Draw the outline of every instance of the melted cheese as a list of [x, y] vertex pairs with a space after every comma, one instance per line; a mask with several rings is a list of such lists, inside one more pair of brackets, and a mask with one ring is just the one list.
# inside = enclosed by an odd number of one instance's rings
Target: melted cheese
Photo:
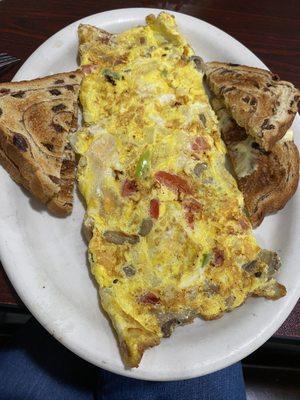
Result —
[[238, 178], [242, 178], [246, 176], [251, 175], [257, 168], [257, 162], [256, 164], [257, 156], [257, 151], [251, 146], [254, 142], [252, 138], [248, 137], [247, 139], [236, 144], [230, 147], [230, 151], [234, 153], [232, 159], [233, 159], [235, 172]]
[[[251, 175], [257, 168], [257, 161], [258, 153], [256, 149], [251, 146], [255, 143], [251, 137], [249, 137], [245, 140], [230, 146], [230, 150], [233, 154], [233, 157], [232, 157], [235, 169], [235, 172], [238, 178], [242, 178]], [[278, 143], [282, 143], [294, 140], [293, 139], [293, 132], [290, 128], [283, 137], [283, 138], [278, 141]]]

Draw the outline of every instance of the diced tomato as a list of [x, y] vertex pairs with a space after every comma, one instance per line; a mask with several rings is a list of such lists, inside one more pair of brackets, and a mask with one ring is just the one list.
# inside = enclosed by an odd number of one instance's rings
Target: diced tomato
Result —
[[184, 207], [189, 210], [194, 212], [198, 212], [202, 210], [203, 208], [201, 204], [195, 199], [193, 198], [189, 198], [191, 199], [186, 199], [184, 202]]
[[192, 144], [192, 150], [198, 153], [202, 152], [211, 148], [209, 144], [204, 138], [200, 136], [199, 138], [198, 136]]
[[164, 171], [160, 171], [155, 174], [155, 179], [163, 185], [176, 192], [188, 194], [192, 194], [193, 192], [188, 183], [186, 180], [177, 175], [173, 174]]
[[140, 295], [139, 301], [142, 303], [146, 304], [150, 304], [154, 305], [160, 302], [159, 296], [158, 298], [154, 293], [150, 292], [148, 292], [141, 296]]
[[186, 199], [183, 204], [184, 204], [184, 208], [186, 209], [186, 218], [189, 225], [192, 229], [194, 228], [195, 216], [195, 214], [199, 213], [203, 208], [201, 204], [196, 200], [192, 198], [190, 199]]
[[186, 213], [186, 218], [189, 226], [193, 229], [194, 228], [195, 216], [193, 213], [189, 212]]
[[225, 259], [223, 250], [222, 250], [218, 248], [214, 248], [213, 252], [214, 254], [214, 259], [213, 263], [216, 267], [217, 266], [221, 265], [224, 261], [224, 259]]
[[121, 193], [123, 197], [127, 197], [132, 195], [134, 193], [138, 191], [137, 185], [135, 181], [133, 180], [128, 180], [126, 179], [123, 185], [122, 189], [122, 193]]
[[150, 204], [150, 214], [151, 218], [158, 219], [159, 215], [159, 200], [155, 199], [151, 199]]

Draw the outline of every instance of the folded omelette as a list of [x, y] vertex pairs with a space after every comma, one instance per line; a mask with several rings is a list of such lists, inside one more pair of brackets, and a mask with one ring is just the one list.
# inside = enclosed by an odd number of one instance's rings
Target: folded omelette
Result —
[[159, 344], [162, 337], [168, 337], [176, 325], [190, 323], [196, 316], [211, 320], [239, 306], [252, 294], [276, 300], [285, 294], [285, 288], [272, 277], [281, 264], [276, 253], [261, 249], [254, 238], [244, 207], [243, 198], [234, 179], [225, 167], [225, 147], [221, 139], [216, 116], [211, 108], [202, 83], [202, 74], [192, 49], [178, 31], [174, 17], [164, 12], [157, 16], [149, 15], [146, 19], [146, 25], [136, 27], [119, 34], [112, 34], [88, 25], [80, 25], [79, 30], [81, 64], [86, 75], [82, 83], [80, 99], [83, 108], [84, 126], [77, 134], [74, 147], [80, 155], [78, 178], [80, 190], [86, 201], [87, 209], [84, 223], [89, 237], [89, 257], [92, 271], [99, 285], [101, 303], [109, 316], [117, 333], [122, 357], [128, 367], [137, 367], [146, 349]]

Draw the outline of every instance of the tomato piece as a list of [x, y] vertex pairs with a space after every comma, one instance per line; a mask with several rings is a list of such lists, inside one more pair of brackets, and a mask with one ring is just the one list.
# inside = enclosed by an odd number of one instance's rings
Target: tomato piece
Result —
[[196, 138], [192, 144], [192, 150], [198, 153], [203, 151], [208, 150], [211, 148], [208, 142], [202, 137], [200, 136]]
[[135, 181], [126, 179], [123, 185], [121, 194], [122, 194], [123, 197], [128, 197], [132, 195], [134, 193], [138, 191], [137, 185]]
[[150, 204], [150, 214], [151, 218], [158, 219], [159, 215], [159, 200], [155, 199], [151, 199]]
[[193, 229], [194, 227], [195, 219], [195, 215], [193, 213], [187, 212], [186, 214], [186, 218], [189, 226]]
[[195, 217], [195, 213], [196, 214], [203, 210], [203, 208], [201, 204], [195, 199], [191, 198], [192, 199], [186, 199], [183, 203], [184, 207], [186, 211], [186, 218], [188, 223], [191, 228], [194, 228]]
[[203, 208], [202, 206], [196, 199], [192, 198], [190, 199], [186, 199], [184, 202], [184, 207], [188, 210], [194, 212], [198, 212], [202, 210]]
[[158, 182], [172, 190], [176, 192], [178, 192], [188, 194], [192, 194], [193, 192], [188, 183], [186, 180], [177, 175], [173, 174], [164, 171], [160, 171], [155, 174], [155, 178]]
[[150, 292], [148, 292], [141, 296], [140, 295], [139, 302], [146, 304], [150, 304], [155, 305], [160, 302], [159, 296], [158, 298], [154, 293]]

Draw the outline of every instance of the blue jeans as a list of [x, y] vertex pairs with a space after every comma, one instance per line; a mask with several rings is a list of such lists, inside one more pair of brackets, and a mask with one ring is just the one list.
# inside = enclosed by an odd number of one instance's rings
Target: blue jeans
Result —
[[0, 350], [0, 400], [91, 400], [95, 399], [104, 400], [209, 400], [246, 400], [241, 364], [239, 363], [212, 374], [201, 377], [183, 381], [161, 382], [144, 381], [123, 377], [100, 369], [84, 361], [65, 348], [45, 331], [35, 320], [31, 319], [18, 333], [13, 339], [11, 343]]

